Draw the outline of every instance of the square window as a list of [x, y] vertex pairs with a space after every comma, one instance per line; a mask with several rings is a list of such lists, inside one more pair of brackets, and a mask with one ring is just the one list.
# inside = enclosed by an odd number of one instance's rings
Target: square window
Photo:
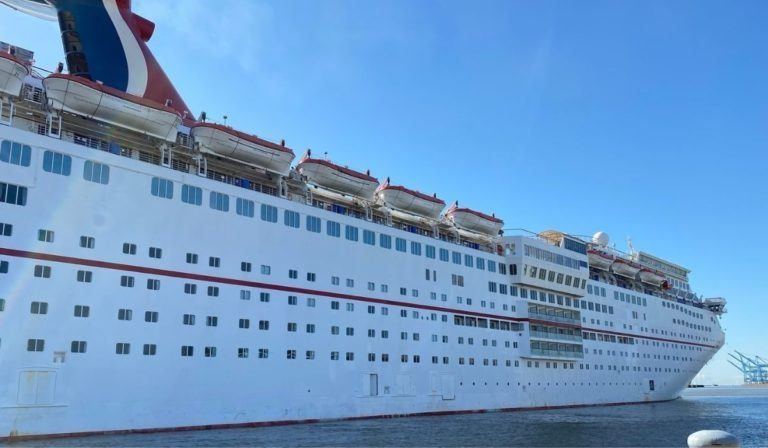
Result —
[[120, 342], [121, 343], [116, 343], [116, 354], [121, 355], [126, 355], [130, 354], [130, 343]]
[[44, 351], [45, 341], [44, 339], [28, 339], [27, 346], [27, 351], [34, 352], [40, 352]]
[[10, 237], [12, 234], [13, 226], [10, 224], [4, 223], [0, 223], [0, 236]]
[[54, 232], [50, 230], [43, 229], [39, 229], [38, 232], [38, 240], [42, 242], [52, 243], [54, 240]]
[[95, 238], [87, 236], [81, 236], [80, 239], [80, 247], [84, 248], [93, 249], [95, 246]]
[[158, 259], [162, 258], [162, 249], [160, 248], [154, 247], [150, 247], [149, 250], [149, 257]]
[[85, 318], [89, 317], [90, 310], [89, 306], [85, 305], [75, 305], [74, 308], [74, 316], [76, 317], [80, 317]]

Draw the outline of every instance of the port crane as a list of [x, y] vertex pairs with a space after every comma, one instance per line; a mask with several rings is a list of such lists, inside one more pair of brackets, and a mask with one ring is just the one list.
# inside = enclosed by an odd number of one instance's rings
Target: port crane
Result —
[[768, 361], [756, 355], [751, 358], [738, 351], [734, 351], [734, 353], [729, 353], [729, 355], [735, 362], [728, 360], [728, 362], [744, 374], [744, 384], [768, 384]]

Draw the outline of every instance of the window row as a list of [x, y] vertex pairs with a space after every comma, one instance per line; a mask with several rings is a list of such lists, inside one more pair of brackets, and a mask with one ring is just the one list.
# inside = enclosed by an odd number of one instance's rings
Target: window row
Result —
[[[45, 339], [27, 339], [27, 351], [34, 352], [45, 352]], [[81, 340], [75, 340], [70, 342], [70, 353], [79, 354], [87, 353], [88, 345], [87, 341]], [[132, 346], [127, 342], [117, 342], [115, 346], [115, 355], [130, 355]], [[421, 354], [400, 354], [400, 363], [406, 363], [411, 362], [417, 364], [421, 362]], [[181, 345], [177, 353], [182, 357], [195, 357], [195, 347], [191, 345]], [[158, 352], [157, 344], [148, 343], [142, 345], [142, 354], [146, 356], [156, 356]], [[203, 356], [207, 358], [217, 357], [218, 350], [216, 346], [203, 346]], [[433, 355], [430, 359], [432, 364], [450, 364], [450, 357]], [[239, 358], [249, 358], [251, 350], [247, 347], [238, 347], [234, 354]], [[285, 358], [289, 360], [298, 359], [299, 355], [297, 349], [286, 349]], [[260, 347], [257, 351], [257, 358], [266, 359], [270, 357], [270, 349]], [[307, 360], [313, 360], [317, 358], [316, 350], [305, 350], [302, 357]], [[330, 360], [337, 361], [341, 359], [341, 352], [332, 350], [329, 354]], [[498, 359], [483, 358], [483, 365], [489, 365], [498, 366]], [[347, 361], [355, 361], [355, 352], [345, 352], [343, 358]], [[390, 362], [390, 355], [386, 353], [380, 353], [378, 359], [382, 362]], [[377, 353], [367, 353], [368, 362], [375, 362], [377, 358]], [[458, 364], [465, 365], [465, 357], [458, 357]], [[468, 357], [469, 365], [475, 365], [475, 357]], [[513, 361], [507, 360], [505, 366], [511, 366]], [[515, 361], [515, 367], [519, 366], [519, 361]]]
[[580, 279], [578, 277], [534, 266], [525, 265], [523, 269], [524, 275], [528, 275], [531, 278], [558, 284], [576, 288], [585, 289], [587, 285], [587, 279], [585, 278]]
[[[454, 264], [462, 264], [462, 259], [467, 267], [474, 267], [491, 272], [497, 272], [497, 266], [499, 273], [506, 275], [506, 266], [502, 264], [498, 265], [496, 261], [454, 251], [452, 252], [442, 248], [438, 251], [435, 246], [414, 241], [409, 242], [403, 238], [395, 237], [394, 242], [394, 249], [399, 252], [409, 252], [414, 255], [435, 259], [439, 257], [440, 261], [448, 262], [451, 254]], [[343, 234], [345, 239], [354, 242], [361, 241], [367, 245], [375, 246], [377, 241], [376, 232], [365, 229], [361, 231], [358, 227], [351, 225], [343, 225]], [[150, 192], [154, 196], [173, 200], [174, 182], [163, 178], [152, 177]], [[199, 187], [182, 184], [182, 202], [197, 206], [202, 205], [203, 190]], [[211, 190], [209, 194], [209, 205], [211, 209], [228, 212], [230, 200], [229, 195]], [[236, 198], [236, 214], [254, 219], [256, 202], [241, 198]], [[266, 222], [277, 223], [279, 218], [278, 207], [266, 204], [260, 204], [260, 219]], [[297, 229], [301, 227], [301, 216], [298, 212], [285, 209], [282, 215], [282, 222], [285, 226]], [[310, 232], [317, 233], [322, 233], [322, 218], [310, 215], [305, 215], [305, 229]], [[326, 220], [326, 235], [340, 239], [342, 235], [342, 224], [331, 220]], [[378, 244], [380, 248], [393, 249], [393, 237], [381, 232], [378, 236]]]

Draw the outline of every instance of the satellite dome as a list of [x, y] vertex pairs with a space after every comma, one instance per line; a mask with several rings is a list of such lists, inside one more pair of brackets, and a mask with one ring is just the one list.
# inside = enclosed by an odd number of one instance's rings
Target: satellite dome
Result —
[[609, 242], [609, 236], [606, 232], [599, 231], [594, 234], [592, 238], [592, 242], [598, 245], [603, 246], [607, 246]]

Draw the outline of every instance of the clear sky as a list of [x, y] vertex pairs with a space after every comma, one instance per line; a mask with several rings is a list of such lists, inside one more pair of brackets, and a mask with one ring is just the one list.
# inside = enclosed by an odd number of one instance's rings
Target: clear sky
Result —
[[[603, 229], [622, 250], [630, 236], [635, 247], [690, 268], [692, 288], [706, 296], [725, 296], [730, 303], [722, 324], [727, 332], [727, 345], [703, 371], [702, 382], [723, 384], [740, 382], [742, 376], [726, 362], [726, 351], [768, 355], [768, 210], [768, 1], [475, 1], [394, 0], [380, 1], [134, 0], [134, 10], [158, 24], [149, 45], [191, 108], [217, 121], [227, 114], [229, 125], [274, 139], [285, 138], [298, 154], [308, 147], [337, 161], [453, 201], [504, 217], [507, 227], [540, 230], [554, 228], [584, 236]], [[39, 66], [53, 68], [63, 57], [57, 25], [0, 8], [0, 39], [35, 51]]]

